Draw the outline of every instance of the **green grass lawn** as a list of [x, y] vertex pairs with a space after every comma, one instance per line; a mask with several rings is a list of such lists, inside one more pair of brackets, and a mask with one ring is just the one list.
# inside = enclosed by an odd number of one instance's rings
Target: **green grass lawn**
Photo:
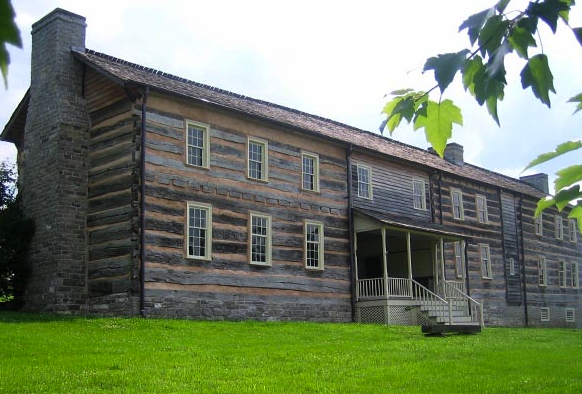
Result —
[[181, 320], [102, 318], [75, 318], [0, 312], [0, 393], [354, 393], [549, 393], [582, 393], [582, 331], [559, 329], [516, 329], [486, 328], [481, 334], [468, 336], [424, 337], [418, 327], [390, 327], [375, 325], [341, 324], [185, 321]]

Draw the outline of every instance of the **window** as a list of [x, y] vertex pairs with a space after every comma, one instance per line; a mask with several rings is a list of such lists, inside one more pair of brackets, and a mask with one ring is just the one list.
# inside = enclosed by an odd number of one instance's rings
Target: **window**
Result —
[[547, 284], [547, 277], [546, 260], [544, 256], [539, 256], [538, 259], [538, 282], [539, 286], [546, 286]]
[[460, 220], [464, 220], [464, 215], [463, 202], [462, 193], [460, 190], [456, 189], [452, 189], [451, 192], [452, 202], [453, 218], [456, 219]]
[[187, 206], [188, 207], [187, 218], [188, 229], [187, 232], [187, 257], [189, 258], [210, 260], [211, 256], [211, 246], [212, 234], [211, 230], [212, 216], [212, 210], [210, 205], [193, 203], [189, 202]]
[[562, 240], [563, 238], [563, 220], [561, 216], [560, 215], [556, 215], [555, 218], [555, 238], [559, 240]]
[[421, 210], [426, 210], [426, 195], [425, 184], [424, 180], [420, 179], [413, 179], [413, 205], [414, 209]]
[[492, 272], [490, 254], [490, 250], [489, 245], [483, 244], [479, 244], [480, 254], [482, 269], [482, 274], [483, 278], [490, 279], [492, 278]]
[[268, 159], [268, 146], [267, 142], [253, 139], [248, 139], [248, 166], [247, 173], [249, 178], [257, 180], [266, 181], [268, 180], [268, 171], [267, 167]]
[[563, 261], [559, 261], [558, 264], [558, 276], [559, 286], [562, 287], [566, 287], [566, 273], [567, 275], [566, 267], [566, 263]]
[[575, 322], [575, 310], [572, 308], [566, 308], [565, 313], [565, 318], [566, 322]]
[[190, 165], [208, 168], [209, 166], [209, 126], [191, 121], [186, 121], [187, 133], [186, 143], [187, 147], [186, 158], [186, 162]]
[[540, 308], [540, 317], [542, 322], [549, 322], [550, 320], [550, 313], [549, 308], [545, 307], [541, 307], [543, 308]]
[[486, 197], [482, 195], [476, 195], [476, 201], [477, 217], [479, 222], [482, 223], [488, 223], [488, 213], [487, 206]]
[[542, 211], [535, 219], [535, 234], [539, 236], [543, 236], [543, 213]]
[[509, 260], [509, 267], [510, 275], [515, 275], [515, 260], [512, 256]]
[[579, 268], [578, 263], [574, 262], [571, 265], [571, 271], [572, 269], [571, 276], [571, 287], [575, 288], [579, 288]]
[[569, 238], [570, 242], [576, 243], [577, 241], [577, 234], [578, 232], [577, 223], [575, 219], [569, 219], [568, 223], [569, 227]]
[[302, 153], [302, 189], [312, 191], [319, 191], [319, 159], [318, 155], [307, 153]]
[[463, 276], [463, 265], [464, 259], [463, 246], [464, 246], [461, 241], [457, 241], [453, 243], [454, 250], [455, 266], [456, 277], [458, 278], [462, 278]]
[[310, 269], [322, 270], [324, 261], [324, 243], [323, 224], [316, 222], [312, 222], [306, 221], [304, 228], [305, 233], [304, 238], [305, 268]]
[[363, 198], [372, 199], [372, 191], [371, 172], [370, 168], [362, 165], [357, 165], [357, 178], [358, 196]]
[[249, 250], [250, 256], [249, 256], [251, 264], [264, 265], [271, 265], [271, 217], [266, 215], [262, 215], [254, 213], [250, 213], [250, 234], [249, 239], [250, 245]]

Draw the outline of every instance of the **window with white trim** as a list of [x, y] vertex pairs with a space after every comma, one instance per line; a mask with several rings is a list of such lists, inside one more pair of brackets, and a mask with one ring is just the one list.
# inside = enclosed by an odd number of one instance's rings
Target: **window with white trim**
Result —
[[547, 273], [546, 260], [545, 256], [539, 256], [538, 259], [538, 282], [539, 286], [547, 286]]
[[453, 216], [454, 219], [463, 220], [464, 220], [463, 198], [461, 190], [457, 189], [451, 189], [451, 196]]
[[543, 212], [541, 212], [535, 219], [534, 225], [535, 227], [535, 234], [539, 236], [543, 236]]
[[250, 225], [249, 232], [249, 260], [251, 264], [271, 266], [271, 217], [267, 215], [264, 215], [251, 212], [249, 220]]
[[571, 265], [571, 287], [575, 288], [579, 288], [579, 266], [577, 262], [572, 262]]
[[323, 270], [324, 266], [324, 227], [322, 223], [309, 221], [305, 221], [304, 226], [304, 260], [305, 268], [316, 270]]
[[555, 238], [559, 240], [562, 240], [563, 238], [563, 220], [562, 218], [559, 214], [555, 216]]
[[512, 257], [510, 257], [509, 260], [509, 267], [510, 275], [515, 275], [515, 259]]
[[477, 218], [480, 223], [488, 223], [488, 216], [487, 201], [485, 196], [483, 195], [476, 195], [476, 202]]
[[268, 181], [268, 144], [266, 141], [250, 138], [248, 139], [247, 160], [247, 174], [248, 178], [263, 181]]
[[566, 262], [562, 261], [558, 261], [558, 276], [559, 286], [561, 287], [565, 287], [567, 286], [566, 277], [567, 273], [566, 266]]
[[570, 242], [577, 243], [577, 238], [578, 228], [577, 223], [575, 219], [569, 219], [568, 223], [569, 229], [569, 238]]
[[207, 168], [209, 167], [209, 129], [208, 125], [188, 120], [186, 123], [186, 163], [190, 165]]
[[486, 279], [492, 279], [492, 271], [489, 245], [485, 244], [479, 244], [480, 255], [482, 270], [482, 277]]
[[413, 191], [412, 189], [413, 201], [413, 208], [419, 210], [427, 210], [426, 203], [426, 192], [425, 181], [422, 179], [416, 178], [412, 180]]
[[302, 160], [302, 189], [312, 191], [319, 192], [319, 156], [315, 154], [310, 153], [302, 152], [301, 156]]
[[543, 322], [549, 322], [550, 320], [550, 311], [548, 307], [544, 307], [540, 308], [540, 320]]
[[364, 198], [368, 199], [372, 199], [372, 185], [371, 170], [369, 167], [358, 164], [357, 167], [357, 184], [358, 196]]
[[565, 311], [565, 320], [570, 323], [575, 322], [575, 312], [574, 308], [566, 308]]
[[211, 259], [212, 239], [212, 208], [210, 205], [191, 202], [187, 202], [187, 235], [186, 246], [188, 258], [207, 260]]
[[464, 249], [464, 241], [455, 241], [453, 244], [455, 264], [455, 273], [457, 278], [461, 278], [463, 277], [464, 255], [463, 251]]

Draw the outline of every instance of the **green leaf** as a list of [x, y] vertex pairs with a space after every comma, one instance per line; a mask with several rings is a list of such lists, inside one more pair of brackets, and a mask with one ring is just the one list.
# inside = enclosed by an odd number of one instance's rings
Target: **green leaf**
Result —
[[580, 190], [580, 185], [577, 184], [567, 189], [560, 190], [554, 197], [555, 203], [556, 208], [561, 211], [573, 201], [582, 197], [582, 194]]
[[531, 87], [534, 94], [537, 98], [549, 107], [551, 107], [549, 92], [556, 93], [553, 84], [553, 76], [549, 67], [547, 55], [539, 54], [531, 58], [530, 58], [520, 74], [523, 88]]
[[556, 149], [552, 152], [545, 153], [540, 155], [535, 159], [528, 164], [524, 169], [524, 171], [535, 166], [543, 163], [553, 159], [562, 155], [582, 148], [582, 141], [567, 141], [557, 146]]
[[490, 77], [505, 83], [506, 82], [505, 77], [506, 73], [504, 65], [504, 60], [506, 55], [512, 52], [512, 48], [508, 41], [504, 40], [502, 44], [497, 48], [489, 59], [486, 69], [487, 73]]
[[429, 100], [423, 103], [417, 114], [414, 124], [414, 131], [424, 126], [426, 139], [432, 146], [442, 159], [445, 148], [448, 140], [452, 135], [452, 130], [453, 122], [462, 126], [462, 116], [460, 108], [454, 105], [451, 100], [447, 99], [439, 103]]
[[574, 114], [579, 111], [582, 110], [582, 93], [579, 93], [579, 94], [569, 99], [568, 102], [577, 102], [578, 104], [575, 111], [574, 110]]
[[525, 59], [529, 59], [528, 52], [528, 47], [536, 47], [537, 45], [535, 40], [531, 32], [525, 27], [521, 27], [518, 22], [516, 27], [512, 30], [508, 38], [508, 40], [511, 45], [513, 49], [515, 49], [519, 56]]
[[483, 105], [485, 102], [489, 113], [491, 115], [498, 125], [500, 125], [497, 109], [497, 103], [504, 98], [504, 93], [505, 81], [501, 81], [488, 75], [485, 66], [477, 71], [473, 80], [474, 82], [475, 98], [479, 105]]
[[546, 0], [542, 1], [530, 2], [525, 12], [528, 16], [541, 19], [550, 27], [554, 34], [556, 31], [558, 18], [563, 18], [566, 22], [568, 19], [568, 13], [570, 9], [569, 1], [565, 0]]
[[582, 27], [577, 27], [579, 28], [572, 28], [572, 30], [578, 42], [582, 45]]
[[408, 93], [414, 92], [413, 91], [413, 89], [407, 88], [403, 89], [401, 89], [393, 91], [389, 94], [393, 95], [402, 96]]
[[557, 177], [558, 176], [554, 182], [555, 190], [559, 191], [563, 189], [568, 186], [570, 186], [577, 182], [582, 181], [582, 165], [573, 165], [566, 168], [560, 170], [556, 172]]
[[510, 1], [511, 0], [501, 0], [495, 5], [495, 9], [502, 15], [505, 10]]
[[554, 206], [556, 202], [554, 198], [548, 198], [544, 197], [538, 201], [534, 215], [535, 217], [539, 217], [540, 214], [547, 208]]
[[480, 70], [485, 69], [481, 58], [478, 54], [473, 58], [467, 59], [462, 70], [461, 70], [463, 77], [463, 83], [464, 89], [469, 91], [475, 97], [475, 84], [474, 80], [475, 76]]
[[488, 18], [479, 35], [478, 42], [482, 56], [489, 55], [487, 56], [492, 56], [493, 54], [501, 44], [504, 37], [508, 36], [508, 30], [510, 25], [509, 21], [504, 19], [502, 15], [496, 15]]
[[5, 86], [7, 86], [7, 82], [8, 66], [10, 62], [9, 54], [6, 48], [5, 44], [10, 44], [22, 48], [22, 43], [19, 30], [14, 20], [15, 14], [10, 0], [0, 0], [0, 70], [4, 80]]
[[467, 28], [471, 45], [474, 45], [478, 38], [482, 28], [486, 21], [496, 13], [494, 8], [487, 9], [472, 15], [459, 26], [459, 32]]
[[568, 216], [568, 218], [576, 219], [578, 227], [578, 229], [582, 234], [582, 209], [581, 202], [578, 202], [578, 205], [573, 208], [570, 212]]
[[425, 92], [415, 92], [409, 89], [404, 90], [399, 90], [394, 93], [403, 93], [403, 94], [386, 103], [382, 111], [387, 117], [380, 127], [380, 131], [383, 131], [386, 126], [391, 134], [401, 124], [402, 119], [406, 119], [409, 124], [411, 122], [416, 110], [422, 102], [427, 100], [427, 96]]
[[446, 89], [453, 80], [456, 74], [463, 66], [469, 51], [466, 49], [456, 53], [452, 53], [440, 54], [435, 57], [432, 57], [427, 60], [424, 66], [423, 72], [430, 70], [434, 70], [435, 79], [437, 82], [440, 89], [441, 93]]

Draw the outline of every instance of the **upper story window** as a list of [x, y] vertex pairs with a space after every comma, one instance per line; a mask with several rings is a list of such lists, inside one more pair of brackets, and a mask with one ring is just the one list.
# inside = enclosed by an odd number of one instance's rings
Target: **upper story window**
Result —
[[249, 244], [249, 258], [251, 264], [262, 265], [271, 265], [271, 216], [254, 213], [250, 213]]
[[304, 257], [305, 267], [308, 269], [323, 270], [324, 258], [324, 241], [323, 224], [318, 222], [305, 221], [304, 232]]
[[371, 170], [369, 167], [361, 165], [357, 165], [357, 178], [358, 196], [363, 198], [372, 199], [372, 185]]
[[209, 127], [203, 124], [191, 121], [186, 121], [187, 132], [186, 145], [187, 150], [186, 155], [186, 160], [187, 164], [200, 167], [209, 168]]
[[538, 284], [541, 286], [547, 286], [547, 273], [546, 260], [545, 256], [539, 256], [538, 259]]
[[488, 279], [492, 279], [492, 271], [489, 245], [485, 244], [479, 244], [480, 255], [482, 270], [482, 274], [483, 278]]
[[420, 179], [413, 179], [412, 183], [413, 187], [412, 193], [413, 195], [413, 205], [414, 209], [421, 210], [427, 210], [426, 203], [426, 191], [425, 184], [424, 180]]
[[571, 286], [574, 288], [579, 288], [579, 267], [577, 262], [572, 262], [571, 267], [572, 272], [571, 273]]
[[302, 153], [302, 189], [312, 191], [319, 192], [319, 156], [315, 154], [307, 153]]
[[187, 237], [186, 242], [187, 256], [189, 258], [209, 260], [211, 258], [212, 224], [212, 210], [211, 205], [188, 202], [187, 207]]
[[477, 217], [479, 222], [482, 223], [488, 223], [488, 216], [487, 201], [485, 196], [481, 195], [476, 195], [476, 201]]
[[460, 220], [464, 220], [464, 219], [463, 196], [461, 190], [457, 189], [451, 189], [452, 208], [453, 214], [453, 218], [456, 219]]
[[534, 222], [535, 230], [535, 234], [539, 236], [543, 236], [543, 212], [541, 212], [535, 219], [535, 224]]
[[569, 229], [569, 238], [570, 242], [574, 242], [575, 243], [577, 242], [577, 238], [578, 228], [577, 223], [575, 219], [569, 219], [568, 223]]
[[457, 278], [461, 278], [463, 277], [464, 253], [463, 254], [464, 246], [464, 242], [460, 241], [457, 241], [453, 243], [454, 250], [455, 266], [455, 270], [456, 276]]
[[562, 287], [566, 287], [566, 277], [567, 273], [566, 268], [566, 262], [562, 261], [558, 261], [558, 276], [559, 286]]
[[248, 178], [257, 180], [266, 181], [268, 180], [268, 170], [267, 166], [268, 160], [268, 142], [261, 140], [248, 138], [248, 142], [247, 157], [248, 161], [247, 168], [247, 174]]
[[562, 240], [563, 238], [563, 220], [562, 218], [558, 213], [555, 217], [555, 238], [559, 240]]

